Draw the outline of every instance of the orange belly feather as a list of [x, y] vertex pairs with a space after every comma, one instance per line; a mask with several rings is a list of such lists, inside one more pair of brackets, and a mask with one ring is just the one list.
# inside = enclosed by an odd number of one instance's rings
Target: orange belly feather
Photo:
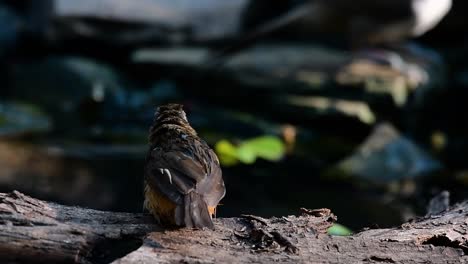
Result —
[[175, 225], [175, 216], [174, 216], [176, 205], [168, 199], [162, 195], [152, 189], [149, 185], [145, 184], [144, 192], [145, 198], [144, 207], [162, 224], [171, 225]]

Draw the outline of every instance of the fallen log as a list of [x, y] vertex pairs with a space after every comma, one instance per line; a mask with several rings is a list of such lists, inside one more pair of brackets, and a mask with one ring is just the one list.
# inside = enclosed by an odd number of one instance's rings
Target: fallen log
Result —
[[309, 210], [303, 208], [300, 216], [274, 217], [268, 219], [252, 215], [244, 215], [238, 218], [220, 218], [215, 220], [216, 230], [162, 230], [149, 215], [141, 214], [106, 212], [89, 209], [66, 206], [38, 200], [15, 191], [9, 193], [0, 193], [0, 263], [108, 263], [114, 261], [113, 263], [237, 263], [241, 262], [266, 263], [277, 262], [288, 263], [468, 263], [468, 201], [456, 205], [438, 215], [429, 216], [411, 221], [394, 228], [365, 230], [351, 236], [344, 237], [330, 236], [325, 233], [337, 218], [327, 209]]
[[107, 263], [123, 254], [128, 253], [125, 249], [138, 247], [141, 243], [141, 237], [151, 231], [160, 230], [149, 215], [125, 213], [106, 212], [82, 208], [66, 206], [42, 201], [30, 197], [16, 191], [9, 193], [0, 193], [0, 263]]

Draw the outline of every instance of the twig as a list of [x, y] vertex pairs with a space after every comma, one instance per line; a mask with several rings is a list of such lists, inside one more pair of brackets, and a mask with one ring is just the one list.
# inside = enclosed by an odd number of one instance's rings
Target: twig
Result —
[[268, 224], [267, 220], [261, 217], [252, 215], [243, 215], [245, 214], [241, 215], [241, 217], [251, 220], [252, 220], [256, 221], [262, 224], [263, 225], [268, 226]]

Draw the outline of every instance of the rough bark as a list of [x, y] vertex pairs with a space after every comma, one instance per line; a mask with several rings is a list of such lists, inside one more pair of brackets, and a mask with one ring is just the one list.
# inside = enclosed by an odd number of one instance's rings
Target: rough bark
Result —
[[325, 233], [337, 218], [327, 209], [310, 210], [302, 209], [301, 215], [266, 219], [251, 215], [244, 215], [238, 218], [221, 218], [215, 220], [216, 230], [191, 230], [185, 229], [164, 231], [156, 225], [149, 215], [139, 214], [105, 212], [88, 209], [64, 206], [35, 199], [15, 191], [11, 193], [0, 193], [0, 262], [5, 263], [109, 263], [115, 259], [114, 263], [237, 263], [242, 262], [265, 263], [277, 262], [288, 263], [468, 263], [468, 202], [459, 203], [441, 214], [418, 219], [390, 229], [369, 229], [347, 237], [330, 236]]
[[0, 193], [0, 263], [86, 263], [93, 262], [107, 263], [123, 254], [128, 253], [127, 249], [138, 248], [142, 237], [149, 232], [160, 230], [154, 223], [153, 219], [147, 215], [126, 213], [106, 212], [82, 208], [65, 206], [38, 200], [16, 191], [9, 193]]

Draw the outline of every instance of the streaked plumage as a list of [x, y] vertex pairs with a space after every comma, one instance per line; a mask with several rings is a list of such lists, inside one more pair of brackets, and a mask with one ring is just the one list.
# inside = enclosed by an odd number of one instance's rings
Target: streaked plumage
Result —
[[219, 162], [216, 155], [205, 142], [198, 137], [195, 131], [188, 122], [181, 105], [175, 104], [160, 106], [156, 112], [154, 122], [150, 129], [149, 141], [150, 145], [145, 164], [145, 200], [144, 207], [149, 210], [162, 225], [169, 226], [202, 228], [204, 227], [213, 228], [212, 217], [219, 202], [225, 196], [225, 187]]

